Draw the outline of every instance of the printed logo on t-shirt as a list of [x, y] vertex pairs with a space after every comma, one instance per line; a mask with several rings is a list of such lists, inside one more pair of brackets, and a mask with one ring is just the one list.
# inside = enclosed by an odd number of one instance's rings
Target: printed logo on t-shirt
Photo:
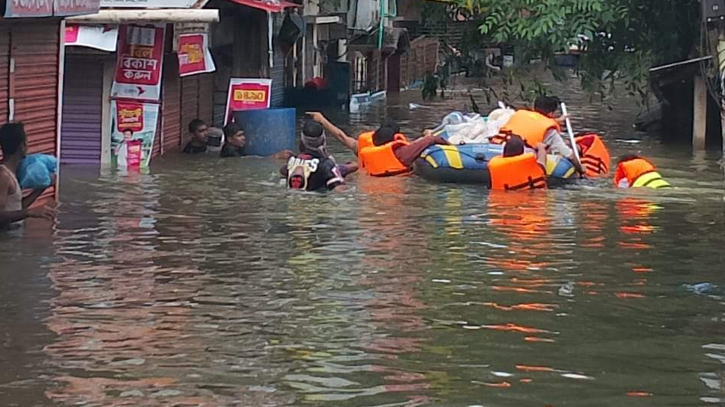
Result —
[[287, 166], [288, 172], [288, 187], [292, 189], [297, 189], [302, 190], [307, 189], [308, 182], [311, 174], [317, 171], [320, 161], [319, 159], [315, 158], [309, 160], [297, 157], [291, 157], [288, 162]]

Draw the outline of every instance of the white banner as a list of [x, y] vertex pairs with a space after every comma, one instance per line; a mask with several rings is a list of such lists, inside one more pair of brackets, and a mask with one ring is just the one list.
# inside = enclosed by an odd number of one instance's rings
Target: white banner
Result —
[[82, 46], [110, 52], [115, 52], [117, 47], [118, 27], [109, 25], [101, 26], [92, 26], [73, 24], [67, 24], [65, 34], [65, 46]]

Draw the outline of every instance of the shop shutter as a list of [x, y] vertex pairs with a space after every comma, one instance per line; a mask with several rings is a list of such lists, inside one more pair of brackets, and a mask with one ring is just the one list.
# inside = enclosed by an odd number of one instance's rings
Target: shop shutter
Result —
[[61, 164], [100, 164], [101, 156], [103, 95], [103, 59], [96, 57], [84, 57], [76, 55], [67, 55], [65, 66], [63, 93], [63, 118], [61, 126]]
[[152, 150], [151, 156], [152, 158], [157, 157], [161, 155], [161, 145], [162, 141], [161, 130], [162, 129], [161, 120], [157, 120], [156, 132], [156, 136], [155, 134]]
[[28, 136], [28, 142], [30, 153], [56, 154], [57, 132], [57, 111], [59, 39], [59, 20], [36, 20], [31, 24], [26, 24], [14, 26], [11, 33], [11, 55], [15, 60], [14, 82], [13, 86], [15, 103], [15, 121], [23, 122]]
[[[34, 20], [22, 25], [14, 25], [9, 28], [0, 28], [0, 53], [5, 52], [5, 56], [0, 56], [0, 92], [3, 100], [0, 106], [3, 121], [7, 121], [9, 109], [8, 99], [12, 96], [15, 100], [15, 114], [14, 121], [24, 123], [28, 139], [29, 153], [55, 154], [57, 143], [57, 113], [59, 40], [60, 20]], [[40, 198], [39, 202], [53, 198], [56, 188], [48, 188]], [[15, 59], [15, 72], [10, 83], [9, 64], [10, 57]]]
[[179, 150], [181, 143], [180, 104], [180, 85], [181, 79], [178, 72], [178, 60], [175, 54], [167, 56], [164, 66], [164, 76], [162, 82], [163, 90], [162, 113], [162, 128], [163, 134], [164, 154], [170, 151]]
[[0, 123], [6, 123], [8, 117], [9, 81], [10, 37], [9, 28], [0, 23]]
[[270, 71], [270, 76], [272, 80], [271, 98], [270, 103], [271, 107], [281, 107], [284, 103], [284, 89], [285, 85], [284, 80], [285, 75], [284, 64], [284, 57], [279, 49], [275, 48], [273, 59], [274, 65]]
[[[181, 79], [181, 128], [186, 129], [191, 121], [199, 117], [198, 110], [198, 92], [199, 84], [198, 75], [187, 76]], [[188, 142], [188, 136], [186, 130], [181, 133], [187, 136], [182, 136], [182, 144]]]
[[214, 84], [214, 74], [212, 73], [199, 75], [199, 87], [198, 110], [198, 117], [211, 125], [213, 122], [213, 106]]

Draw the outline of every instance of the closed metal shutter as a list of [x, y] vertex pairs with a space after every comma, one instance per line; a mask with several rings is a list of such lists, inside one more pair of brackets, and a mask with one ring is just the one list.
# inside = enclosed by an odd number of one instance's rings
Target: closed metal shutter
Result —
[[15, 100], [15, 121], [24, 122], [28, 137], [29, 152], [38, 153], [55, 154], [57, 141], [57, 111], [59, 41], [59, 33], [60, 27], [59, 20], [35, 20], [32, 24], [28, 23], [13, 27], [11, 33], [11, 55], [15, 60], [15, 70], [11, 93]]
[[271, 98], [270, 103], [271, 107], [281, 107], [284, 103], [284, 89], [285, 85], [284, 81], [285, 77], [284, 62], [284, 57], [279, 49], [275, 48], [273, 57], [274, 65], [270, 71], [270, 76], [272, 80]]
[[156, 136], [154, 138], [152, 149], [151, 158], [156, 157], [161, 155], [161, 150], [162, 152], [161, 146], [162, 142], [161, 131], [162, 127], [161, 124], [161, 120], [157, 120], [156, 132]]
[[9, 71], [10, 49], [10, 37], [9, 28], [0, 23], [0, 123], [7, 123], [8, 113], [9, 85]]
[[[9, 57], [15, 59], [15, 72], [11, 76], [9, 69], [5, 67], [7, 73], [0, 77], [0, 83], [7, 81], [6, 97], [3, 103], [7, 103], [7, 99], [15, 98], [15, 114], [14, 121], [24, 123], [28, 139], [29, 153], [57, 154], [57, 122], [59, 59], [59, 41], [60, 19], [26, 21], [25, 20], [23, 25], [12, 25], [9, 31]], [[48, 188], [39, 199], [39, 203], [55, 196], [55, 188]], [[7, 120], [9, 103], [4, 106], [4, 119]], [[9, 58], [4, 58], [3, 64], [9, 66]]]
[[213, 106], [214, 84], [214, 74], [212, 73], [199, 75], [198, 106], [198, 117], [210, 125], [213, 123]]
[[[181, 78], [181, 123], [182, 129], [186, 129], [189, 123], [198, 117], [198, 75], [195, 75]], [[187, 132], [183, 132], [186, 136], [182, 136], [182, 143], [185, 144], [188, 140]]]
[[103, 87], [103, 60], [97, 57], [83, 57], [75, 55], [67, 55], [66, 59], [63, 92], [63, 118], [61, 128], [61, 164], [100, 164], [101, 158]]
[[174, 54], [167, 57], [164, 66], [164, 76], [162, 81], [163, 91], [162, 114], [162, 128], [163, 134], [164, 154], [170, 151], [179, 150], [181, 143], [181, 133], [182, 135], [180, 120], [181, 116], [180, 109], [180, 91], [181, 81], [178, 72], [178, 60]]

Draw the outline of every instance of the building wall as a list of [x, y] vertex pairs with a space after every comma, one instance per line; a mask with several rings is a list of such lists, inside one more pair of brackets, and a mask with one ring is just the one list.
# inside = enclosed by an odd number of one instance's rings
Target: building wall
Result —
[[437, 38], [423, 37], [419, 37], [412, 41], [410, 50], [401, 56], [400, 61], [400, 86], [403, 87], [422, 80], [426, 73], [433, 73], [437, 70], [438, 60], [439, 42]]

